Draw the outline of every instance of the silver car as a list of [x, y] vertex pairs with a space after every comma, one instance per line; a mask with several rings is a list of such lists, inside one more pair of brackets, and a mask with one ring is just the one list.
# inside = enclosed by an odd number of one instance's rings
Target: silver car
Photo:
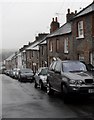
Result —
[[47, 80], [48, 68], [46, 67], [43, 67], [39, 68], [34, 77], [35, 79], [35, 86], [34, 84], [35, 88], [40, 87], [40, 89], [44, 89], [45, 88], [47, 84]]

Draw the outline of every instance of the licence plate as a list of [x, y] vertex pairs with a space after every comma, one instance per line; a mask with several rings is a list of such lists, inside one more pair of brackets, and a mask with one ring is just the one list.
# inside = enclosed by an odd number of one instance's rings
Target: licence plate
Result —
[[28, 77], [27, 79], [32, 79], [32, 77]]
[[94, 89], [90, 89], [89, 88], [88, 93], [94, 93]]

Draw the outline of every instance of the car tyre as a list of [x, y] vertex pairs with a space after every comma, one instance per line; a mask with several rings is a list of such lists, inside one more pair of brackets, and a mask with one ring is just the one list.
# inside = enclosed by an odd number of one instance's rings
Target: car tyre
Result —
[[61, 90], [62, 88], [62, 94], [64, 102], [67, 103], [69, 99], [69, 96], [68, 91], [66, 85], [63, 84]]
[[39, 85], [39, 86], [42, 91], [44, 87], [42, 82], [40, 80]]
[[36, 89], [38, 85], [37, 84], [35, 80], [34, 86]]
[[47, 90], [46, 91], [48, 95], [53, 95], [54, 93], [54, 92], [51, 88], [50, 84], [48, 82], [47, 86]]

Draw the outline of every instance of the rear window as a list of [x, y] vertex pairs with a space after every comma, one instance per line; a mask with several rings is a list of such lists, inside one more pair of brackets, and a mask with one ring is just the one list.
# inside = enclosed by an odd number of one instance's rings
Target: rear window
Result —
[[23, 73], [30, 73], [34, 72], [30, 69], [24, 69], [20, 71]]

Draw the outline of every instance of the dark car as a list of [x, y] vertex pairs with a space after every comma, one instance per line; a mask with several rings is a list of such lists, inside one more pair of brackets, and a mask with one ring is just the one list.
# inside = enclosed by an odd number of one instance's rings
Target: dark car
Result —
[[47, 79], [48, 69], [47, 67], [42, 67], [40, 68], [39, 68], [34, 77], [35, 79], [35, 85], [34, 85], [36, 89], [39, 85], [40, 89], [42, 89], [46, 88], [47, 83]]
[[54, 91], [61, 92], [64, 98], [64, 99], [75, 94], [80, 94], [84, 95], [85, 94], [89, 95], [94, 94], [94, 79], [92, 75], [88, 74], [86, 67], [83, 63], [79, 61], [75, 61], [67, 60], [66, 61], [56, 60], [57, 61], [53, 61], [49, 68], [48, 72], [49, 76], [48, 74], [47, 85], [47, 92], [50, 96], [51, 93], [52, 95]]
[[19, 77], [18, 78], [20, 82], [33, 82], [34, 78], [34, 74], [32, 70], [31, 69], [23, 68], [24, 69], [20, 69], [19, 73]]

